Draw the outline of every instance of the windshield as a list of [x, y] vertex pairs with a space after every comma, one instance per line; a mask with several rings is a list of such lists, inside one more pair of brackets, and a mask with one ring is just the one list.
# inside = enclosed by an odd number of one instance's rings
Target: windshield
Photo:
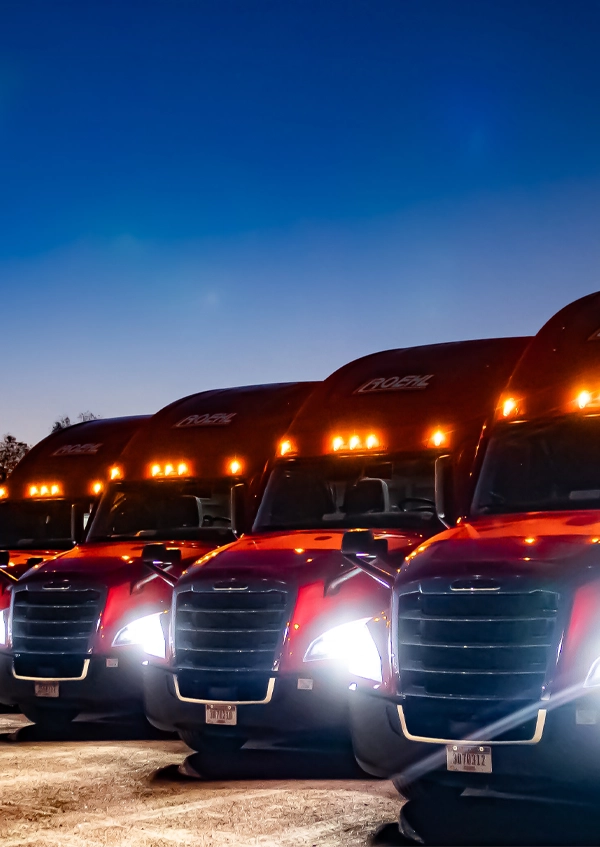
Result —
[[151, 480], [144, 482], [117, 482], [112, 484], [101, 501], [96, 515], [91, 525], [87, 540], [92, 541], [153, 539], [160, 540], [212, 540], [221, 544], [235, 539], [231, 530], [230, 507], [230, 480], [205, 481], [182, 480]]
[[434, 492], [434, 456], [393, 459], [374, 463], [371, 458], [334, 458], [311, 462], [299, 462], [276, 468], [271, 475], [254, 527], [255, 531], [348, 528], [360, 527], [371, 528], [428, 529], [441, 526], [435, 515]]
[[564, 419], [546, 424], [514, 424], [491, 439], [475, 494], [473, 512], [477, 514], [600, 508], [600, 417]]
[[72, 536], [72, 508], [75, 504], [80, 507], [79, 511], [85, 512], [84, 522], [92, 507], [88, 500], [76, 502], [61, 500], [37, 501], [6, 501], [0, 504], [0, 547], [7, 549], [23, 549], [50, 548], [58, 550], [70, 549], [73, 545]]

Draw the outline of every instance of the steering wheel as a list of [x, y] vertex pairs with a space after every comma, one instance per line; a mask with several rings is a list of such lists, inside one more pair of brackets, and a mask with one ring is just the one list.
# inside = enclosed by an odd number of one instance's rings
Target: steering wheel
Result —
[[[427, 512], [436, 513], [436, 508], [435, 504], [433, 501], [426, 498], [410, 497], [399, 502], [398, 506], [400, 510], [405, 512], [409, 511], [416, 512]], [[405, 508], [408, 503], [412, 503], [421, 504], [416, 506], [416, 508]]]
[[215, 517], [208, 515], [203, 515], [202, 526], [205, 527], [211, 527], [220, 522], [226, 525], [231, 525], [231, 519], [224, 517]]

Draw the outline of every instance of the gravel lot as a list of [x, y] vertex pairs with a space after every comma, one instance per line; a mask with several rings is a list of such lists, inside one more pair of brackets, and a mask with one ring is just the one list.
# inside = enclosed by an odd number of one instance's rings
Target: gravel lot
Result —
[[306, 845], [321, 847], [363, 847], [382, 822], [396, 819], [400, 800], [390, 783], [367, 779], [354, 768], [349, 760], [308, 754], [297, 756], [249, 751], [245, 778], [222, 782], [206, 782], [182, 778], [176, 769], [190, 752], [183, 743], [172, 740], [110, 740], [54, 741], [36, 740], [31, 727], [22, 729], [17, 737], [8, 733], [28, 724], [21, 716], [0, 715], [0, 782], [0, 839], [3, 847], [51, 845], [75, 847], [130, 845], [137, 847], [165, 847], [176, 844], [185, 847], [231, 847]]

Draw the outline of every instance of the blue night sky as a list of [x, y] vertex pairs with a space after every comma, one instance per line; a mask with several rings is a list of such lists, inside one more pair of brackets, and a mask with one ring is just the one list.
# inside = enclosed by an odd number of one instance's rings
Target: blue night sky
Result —
[[321, 378], [349, 360], [377, 349], [484, 336], [533, 333], [554, 311], [574, 298], [600, 288], [600, 50], [600, 5], [596, 2], [415, 0], [45, 0], [5, 0], [0, 11], [0, 302], [3, 306], [0, 430], [33, 441], [47, 434], [54, 418], [90, 409], [105, 416], [151, 412], [181, 395], [208, 388], [257, 382]]

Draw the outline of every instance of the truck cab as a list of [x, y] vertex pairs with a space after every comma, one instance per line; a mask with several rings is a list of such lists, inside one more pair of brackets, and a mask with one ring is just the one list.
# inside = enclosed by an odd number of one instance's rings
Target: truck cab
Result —
[[82, 537], [85, 527], [109, 477], [109, 470], [130, 439], [147, 418], [131, 416], [87, 421], [58, 430], [35, 445], [21, 460], [5, 482], [0, 485], [0, 566], [9, 576], [0, 581], [4, 586], [14, 577], [18, 577], [32, 566], [72, 548]]
[[187, 744], [202, 754], [202, 773], [208, 773], [216, 753], [241, 747], [247, 740], [316, 737], [321, 741], [347, 736], [347, 676], [339, 660], [342, 646], [353, 643], [369, 618], [387, 609], [390, 590], [344, 562], [339, 546], [345, 530], [352, 527], [373, 527], [400, 561], [427, 538], [445, 529], [434, 511], [434, 462], [443, 452], [452, 456], [456, 497], [462, 498], [482, 424], [527, 341], [512, 337], [392, 350], [364, 357], [336, 371], [310, 394], [281, 443], [252, 530], [237, 542], [208, 556], [186, 570], [175, 587], [166, 656], [151, 656], [143, 672], [147, 718], [159, 728], [178, 731]]
[[[368, 633], [382, 660], [382, 680], [355, 677], [351, 702], [353, 740], [357, 759], [365, 770], [377, 776], [391, 777], [404, 795], [459, 793], [467, 787], [541, 796], [552, 789], [597, 794], [600, 775], [600, 295], [596, 292], [568, 306], [552, 318], [529, 344], [499, 399], [494, 421], [483, 431], [473, 475], [476, 483], [468, 510], [450, 502], [446, 460], [438, 466], [439, 509], [455, 516], [454, 525], [410, 554], [394, 580], [393, 599], [385, 621], [371, 621]], [[391, 572], [389, 557], [368, 539], [357, 540], [350, 562], [363, 562], [371, 573]]]
[[314, 384], [294, 383], [206, 391], [176, 401], [155, 414], [139, 429], [110, 469], [110, 478], [81, 544], [52, 561], [38, 564], [13, 585], [8, 631], [0, 650], [0, 702], [16, 703], [31, 720], [53, 726], [68, 723], [81, 713], [97, 715], [141, 715], [141, 637], [162, 638], [163, 612], [169, 608], [172, 585], [185, 567], [214, 548], [231, 543], [251, 519], [264, 484], [265, 467], [277, 442]]

